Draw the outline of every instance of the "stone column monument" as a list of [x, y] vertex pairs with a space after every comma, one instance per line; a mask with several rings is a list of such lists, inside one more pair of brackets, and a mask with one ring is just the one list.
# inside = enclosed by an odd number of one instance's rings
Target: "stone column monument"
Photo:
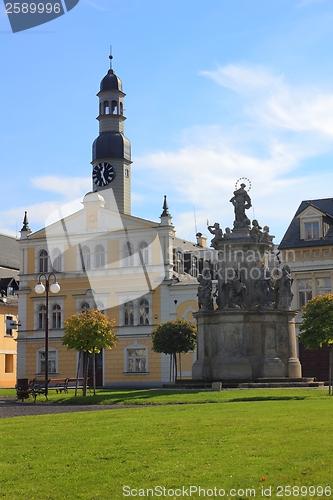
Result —
[[297, 357], [296, 349], [295, 319], [297, 312], [290, 309], [293, 296], [291, 287], [293, 282], [289, 266], [274, 262], [273, 245], [272, 241], [274, 237], [270, 235], [268, 226], [261, 227], [257, 220], [250, 221], [246, 213], [252, 204], [245, 182], [238, 187], [238, 181], [230, 201], [234, 207], [235, 218], [232, 231], [226, 227], [224, 235], [218, 223], [207, 228], [213, 234], [212, 245], [218, 252], [219, 265], [215, 292], [212, 282], [211, 270], [205, 267], [199, 279], [198, 298], [199, 310], [194, 315], [197, 321], [197, 360], [192, 367], [192, 379], [211, 381], [252, 381], [257, 379], [292, 378], [301, 378], [301, 365]]

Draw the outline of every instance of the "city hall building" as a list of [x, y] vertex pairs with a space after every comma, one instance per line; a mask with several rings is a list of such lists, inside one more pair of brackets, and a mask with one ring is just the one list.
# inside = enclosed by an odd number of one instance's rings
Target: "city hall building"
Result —
[[[45, 375], [45, 327], [48, 319], [49, 331], [48, 368], [50, 378], [75, 378], [77, 371], [78, 353], [63, 346], [64, 321], [74, 313], [96, 307], [115, 320], [118, 343], [112, 350], [103, 350], [97, 357], [97, 386], [157, 386], [170, 380], [169, 356], [152, 352], [150, 333], [157, 324], [173, 319], [183, 319], [194, 321], [192, 313], [197, 310], [197, 278], [204, 265], [215, 266], [216, 252], [206, 246], [206, 239], [198, 232], [196, 244], [177, 238], [166, 199], [161, 200], [161, 210], [153, 221], [136, 217], [131, 212], [131, 183], [132, 167], [130, 142], [124, 134], [124, 94], [121, 81], [111, 68], [101, 82], [98, 94], [99, 104], [99, 134], [92, 146], [92, 191], [84, 196], [81, 210], [63, 218], [60, 212], [57, 221], [36, 232], [31, 232], [26, 214], [21, 232], [20, 249], [19, 331], [17, 340], [18, 360], [17, 379], [41, 377]], [[46, 278], [51, 284], [56, 280], [61, 287], [58, 293], [49, 292], [47, 310], [45, 293], [40, 295], [35, 292], [35, 286], [39, 280], [45, 283]], [[182, 356], [182, 377], [190, 377], [195, 352]]]

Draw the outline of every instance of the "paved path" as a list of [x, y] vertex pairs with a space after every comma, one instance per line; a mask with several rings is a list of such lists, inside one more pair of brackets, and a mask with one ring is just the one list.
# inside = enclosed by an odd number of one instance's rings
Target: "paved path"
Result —
[[131, 405], [72, 405], [43, 402], [23, 402], [17, 401], [16, 397], [0, 397], [0, 418], [7, 418], [19, 416], [66, 413], [73, 412], [104, 410], [128, 408], [138, 407]]

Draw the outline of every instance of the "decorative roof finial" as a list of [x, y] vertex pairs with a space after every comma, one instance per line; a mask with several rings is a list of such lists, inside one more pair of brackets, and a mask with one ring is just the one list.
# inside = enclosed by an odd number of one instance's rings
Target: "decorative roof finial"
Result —
[[109, 57], [110, 61], [110, 70], [114, 69], [112, 67], [113, 54], [112, 56], [112, 45], [110, 45], [110, 53]]
[[21, 232], [21, 238], [25, 238], [32, 232], [29, 226], [28, 217], [27, 211], [25, 211], [24, 219], [23, 222], [23, 226], [20, 232]]
[[22, 231], [27, 231], [31, 232], [29, 225], [27, 210], [26, 212], [25, 210], [25, 214], [23, 222], [23, 226], [21, 230]]
[[170, 216], [170, 215], [167, 202], [166, 195], [164, 195], [163, 211], [161, 215], [161, 217], [166, 217]]

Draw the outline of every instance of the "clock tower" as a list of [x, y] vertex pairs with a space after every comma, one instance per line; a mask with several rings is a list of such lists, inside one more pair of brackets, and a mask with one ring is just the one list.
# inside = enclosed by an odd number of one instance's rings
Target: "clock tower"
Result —
[[99, 116], [96, 118], [99, 122], [99, 135], [93, 143], [92, 150], [92, 176], [93, 192], [99, 192], [104, 198], [106, 203], [105, 207], [113, 210], [117, 210], [121, 213], [127, 214], [131, 213], [130, 185], [131, 175], [131, 149], [130, 142], [124, 135], [124, 100], [125, 94], [122, 90], [122, 82], [116, 75], [111, 67], [106, 75], [102, 80], [100, 86], [100, 90], [97, 95], [99, 99]]

